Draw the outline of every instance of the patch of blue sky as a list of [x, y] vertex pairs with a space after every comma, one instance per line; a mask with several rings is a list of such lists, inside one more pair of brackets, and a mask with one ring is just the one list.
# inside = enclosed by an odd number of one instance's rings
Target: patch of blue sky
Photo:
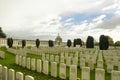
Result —
[[105, 14], [103, 15], [107, 15], [106, 16], [104, 20], [108, 20], [115, 14], [111, 13], [75, 13], [71, 14], [67, 14], [60, 17], [62, 17], [61, 21], [63, 25], [66, 24], [66, 20], [71, 19], [69, 18], [73, 18], [74, 19], [70, 21], [75, 25], [77, 25], [86, 20], [87, 20], [87, 23], [89, 23], [93, 21], [93, 19], [97, 18], [95, 17], [100, 17], [98, 16]]
[[114, 13], [107, 13], [105, 14], [106, 16], [104, 20], [108, 20], [112, 18], [114, 15]]

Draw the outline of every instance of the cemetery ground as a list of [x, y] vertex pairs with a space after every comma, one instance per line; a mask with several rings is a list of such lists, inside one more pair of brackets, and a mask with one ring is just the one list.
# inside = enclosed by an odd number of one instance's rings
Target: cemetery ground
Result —
[[[59, 77], [55, 78], [50, 75], [50, 72], [51, 66], [50, 65], [52, 64], [49, 63], [49, 74], [48, 75], [42, 74], [44, 73], [39, 73], [35, 71], [30, 70], [22, 67], [16, 64], [15, 63], [15, 57], [17, 57], [13, 54], [10, 53], [10, 51], [9, 53], [5, 47], [1, 47], [0, 50], [5, 52], [5, 59], [1, 59], [0, 57], [0, 64], [4, 66], [6, 66], [10, 69], [11, 68], [15, 70], [17, 72], [21, 72], [25, 75], [29, 75], [34, 77], [35, 80], [61, 80]], [[104, 65], [105, 73], [105, 80], [111, 80], [111, 74], [109, 73], [107, 73], [107, 69], [104, 61], [103, 67]], [[43, 58], [39, 55], [36, 55], [32, 53], [27, 53], [27, 57], [38, 59], [42, 59]], [[94, 70], [90, 70], [90, 80], [95, 80], [95, 68]], [[80, 78], [81, 78], [81, 70], [79, 66], [78, 65], [77, 72], [77, 77]], [[67, 67], [66, 70], [66, 76], [67, 78], [65, 79], [69, 79], [69, 67]], [[57, 71], [58, 69], [57, 73], [59, 76], [59, 63], [57, 66]], [[114, 67], [114, 70], [118, 70], [118, 67]], [[98, 64], [93, 65], [96, 67], [97, 65]], [[88, 64], [84, 64], [87, 66], [88, 66]], [[117, 51], [119, 49], [120, 50], [118, 47]], [[113, 49], [115, 48], [110, 48]], [[79, 61], [78, 64], [80, 63]]]
[[[19, 66], [15, 64], [15, 55], [10, 53], [10, 51], [9, 53], [5, 47], [4, 47], [0, 48], [0, 50], [1, 50], [5, 52], [5, 57], [7, 58], [3, 59], [0, 59], [0, 64], [4, 66], [6, 66], [10, 69], [11, 68], [15, 70], [17, 72], [21, 72], [25, 75], [29, 75], [33, 76], [35, 80], [56, 80], [56, 78], [49, 76], [46, 75], [41, 73], [42, 74], [35, 72], [34, 72], [25, 68]], [[59, 80], [59, 79], [58, 78], [58, 80]]]

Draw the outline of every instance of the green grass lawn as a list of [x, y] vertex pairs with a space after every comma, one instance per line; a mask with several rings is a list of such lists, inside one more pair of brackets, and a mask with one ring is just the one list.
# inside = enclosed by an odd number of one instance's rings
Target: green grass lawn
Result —
[[[25, 74], [23, 75], [30, 75], [34, 77], [35, 79], [36, 80], [61, 80], [59, 77], [55, 78], [50, 76], [50, 74], [48, 75], [46, 75], [42, 73], [37, 73], [36, 71], [32, 71], [25, 68], [19, 66], [15, 64], [15, 55], [12, 54], [5, 49], [7, 48], [0, 48], [0, 50], [4, 51], [5, 53], [5, 57], [7, 58], [3, 59], [0, 59], [0, 64], [3, 64], [1, 65], [6, 66], [10, 69], [11, 68], [15, 70], [16, 72], [20, 71], [21, 72]], [[27, 53], [27, 57], [38, 59], [41, 59], [41, 56], [35, 55], [29, 53], [28, 55]], [[90, 72], [90, 80], [95, 80], [95, 70], [91, 71]], [[105, 73], [105, 80], [111, 80], [111, 75], [106, 72]], [[81, 70], [82, 69], [78, 68], [77, 73], [77, 77], [80, 78], [81, 76]], [[66, 68], [67, 70], [66, 69], [67, 79], [70, 79], [68, 78], [69, 76], [69, 67]], [[58, 66], [58, 75], [59, 73], [59, 64]], [[105, 68], [103, 69], [106, 69], [106, 66], [104, 66]], [[49, 64], [49, 68], [50, 70], [50, 66]]]

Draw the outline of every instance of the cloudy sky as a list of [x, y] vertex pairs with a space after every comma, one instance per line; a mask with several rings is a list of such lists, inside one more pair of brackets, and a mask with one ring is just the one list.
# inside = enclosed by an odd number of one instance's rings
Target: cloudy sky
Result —
[[63, 41], [67, 41], [67, 39], [71, 39], [72, 40], [75, 38], [80, 38], [84, 41], [86, 41], [87, 36], [93, 36], [96, 41], [98, 41], [101, 34], [108, 35], [112, 37], [114, 41], [120, 40], [120, 0], [0, 0], [0, 25], [5, 33], [6, 33], [8, 37], [11, 37], [21, 39], [34, 39], [38, 38], [41, 40], [47, 40], [52, 39], [53, 41], [58, 34], [58, 32], [63, 39]]

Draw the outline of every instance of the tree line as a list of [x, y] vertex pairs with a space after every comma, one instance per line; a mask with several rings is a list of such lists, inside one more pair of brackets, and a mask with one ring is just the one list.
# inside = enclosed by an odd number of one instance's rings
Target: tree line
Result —
[[[7, 44], [9, 48], [12, 48], [13, 44], [13, 39], [11, 38], [7, 38]], [[54, 45], [53, 41], [51, 40], [49, 40], [48, 43], [49, 47], [53, 47]], [[36, 39], [35, 43], [36, 41], [36, 47], [39, 48], [40, 44], [40, 40], [38, 39]], [[26, 45], [26, 40], [22, 40], [21, 43], [22, 41], [22, 47], [23, 49]]]
[[[120, 46], [120, 41], [115, 42], [115, 45], [113, 42], [112, 38], [108, 37], [110, 36], [101, 35], [99, 39], [99, 41], [98, 45], [100, 50], [107, 50], [108, 49], [110, 45]], [[94, 38], [92, 36], [88, 36], [86, 42], [86, 48], [94, 48], [95, 42], [94, 43]], [[80, 46], [81, 46], [85, 43], [79, 38], [75, 39], [73, 41], [73, 47]], [[7, 38], [7, 44], [9, 47], [10, 49], [12, 47], [13, 43], [13, 39], [11, 38]], [[54, 47], [54, 41], [53, 40], [49, 40], [48, 43], [49, 47]], [[69, 38], [67, 41], [67, 46], [70, 47], [72, 46], [72, 42]], [[35, 43], [36, 41], [36, 47], [39, 48], [40, 44], [40, 40], [38, 39], [36, 39]], [[26, 40], [22, 40], [22, 47], [23, 49], [26, 45]]]
[[[114, 47], [119, 46], [120, 46], [120, 41], [117, 41], [114, 43], [112, 38], [110, 36], [102, 35], [99, 37], [99, 43], [95, 42], [93, 37], [92, 36], [88, 36], [86, 42], [86, 48], [94, 48], [94, 46], [95, 44], [99, 46], [100, 50], [106, 50], [110, 47], [108, 46], [116, 46]], [[81, 46], [85, 43], [79, 38], [75, 39], [73, 41], [73, 47], [76, 47], [76, 45]], [[9, 47], [10, 49], [12, 47], [13, 43], [13, 39], [11, 38], [7, 38], [7, 44]], [[6, 38], [6, 34], [3, 32], [1, 26], [0, 28], [0, 38]], [[49, 40], [48, 43], [49, 47], [54, 47], [54, 44], [53, 40]], [[69, 38], [67, 41], [67, 46], [70, 47], [72, 46], [72, 42]], [[40, 40], [38, 39], [36, 39], [35, 43], [36, 41], [36, 47], [39, 48], [40, 44]], [[26, 45], [26, 40], [22, 40], [22, 47], [23, 49]]]
[[[99, 39], [99, 43], [95, 42], [93, 37], [92, 36], [88, 36], [86, 42], [86, 48], [94, 48], [94, 45], [98, 45], [100, 50], [106, 50], [110, 47], [108, 46], [120, 46], [120, 41], [117, 41], [114, 43], [112, 38], [109, 36], [104, 35], [100, 35]], [[79, 37], [78, 39], [74, 39], [73, 42], [73, 47], [77, 47], [75, 46], [78, 45], [82, 46], [84, 43]], [[72, 46], [72, 42], [69, 38], [67, 41], [67, 46], [70, 47]]]

